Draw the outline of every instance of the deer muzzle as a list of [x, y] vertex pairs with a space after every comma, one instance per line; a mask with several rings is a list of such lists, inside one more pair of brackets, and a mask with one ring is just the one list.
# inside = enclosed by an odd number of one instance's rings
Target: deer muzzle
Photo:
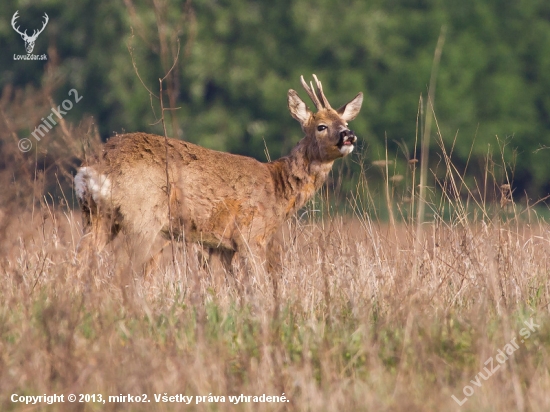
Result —
[[347, 145], [351, 145], [353, 146], [357, 140], [357, 138], [353, 130], [346, 129], [339, 133], [340, 138], [337, 146], [340, 148]]

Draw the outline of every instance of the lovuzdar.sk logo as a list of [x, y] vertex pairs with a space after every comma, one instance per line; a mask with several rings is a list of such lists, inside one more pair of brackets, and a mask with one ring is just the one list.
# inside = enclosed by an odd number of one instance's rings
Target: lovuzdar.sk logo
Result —
[[34, 29], [33, 34], [29, 36], [27, 33], [27, 28], [23, 31], [20, 30], [20, 26], [16, 26], [16, 21], [19, 17], [19, 11], [17, 10], [12, 17], [11, 24], [13, 28], [21, 37], [25, 43], [26, 55], [18, 55], [14, 54], [14, 60], [47, 60], [47, 55], [45, 54], [40, 55], [32, 54], [36, 41], [38, 37], [43, 31], [48, 23], [49, 19], [48, 15], [45, 12], [43, 17], [44, 19], [43, 23], [42, 28], [38, 30]]

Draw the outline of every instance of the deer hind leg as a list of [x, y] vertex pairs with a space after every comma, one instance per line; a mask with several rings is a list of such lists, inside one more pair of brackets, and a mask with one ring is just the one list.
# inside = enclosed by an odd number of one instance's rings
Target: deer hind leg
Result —
[[150, 252], [150, 258], [145, 262], [144, 267], [144, 274], [151, 273], [157, 268], [158, 268], [165, 250], [167, 246], [169, 246], [171, 242], [169, 241], [163, 241], [162, 245], [156, 248], [151, 247]]
[[117, 235], [120, 230], [120, 214], [118, 209], [113, 211], [104, 200], [110, 190], [110, 181], [106, 176], [102, 175], [90, 167], [82, 167], [75, 177], [74, 181], [76, 194], [81, 208], [82, 214], [84, 234], [77, 248], [77, 254], [80, 258], [83, 254], [90, 253], [100, 253], [110, 241]]
[[158, 221], [153, 214], [146, 213], [138, 223], [140, 224], [129, 228], [125, 228], [125, 243], [128, 260], [127, 264], [134, 272], [138, 272], [144, 274], [154, 266], [150, 264], [154, 256], [151, 256], [151, 250], [165, 222]]
[[105, 216], [100, 213], [91, 210], [87, 205], [82, 205], [82, 213], [84, 233], [77, 249], [84, 252], [91, 251], [98, 253], [102, 252], [106, 245], [116, 237], [120, 230], [120, 227], [111, 216]]
[[83, 235], [77, 246], [77, 259], [81, 263], [92, 256], [97, 256], [102, 253], [105, 248], [118, 234], [121, 228], [117, 218], [109, 214], [103, 214], [98, 210], [97, 205], [88, 202], [81, 204], [83, 227]]

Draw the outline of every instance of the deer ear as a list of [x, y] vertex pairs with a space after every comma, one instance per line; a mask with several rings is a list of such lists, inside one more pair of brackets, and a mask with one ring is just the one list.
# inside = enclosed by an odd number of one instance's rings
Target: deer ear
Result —
[[348, 103], [339, 108], [337, 112], [344, 121], [350, 121], [354, 119], [358, 114], [361, 108], [363, 100], [363, 93], [360, 92], [355, 98]]
[[305, 125], [308, 122], [312, 115], [312, 113], [298, 95], [296, 91], [291, 88], [288, 92], [288, 104], [289, 110], [293, 118], [297, 120], [301, 125]]

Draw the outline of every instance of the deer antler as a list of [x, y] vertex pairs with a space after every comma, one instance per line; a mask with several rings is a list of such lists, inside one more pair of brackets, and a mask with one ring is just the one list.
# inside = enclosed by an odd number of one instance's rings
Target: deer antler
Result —
[[321, 82], [320, 82], [315, 74], [313, 74], [313, 77], [316, 83], [318, 90], [319, 96], [323, 104], [326, 109], [331, 109], [331, 107], [327, 99], [324, 94]]
[[317, 93], [311, 81], [309, 87], [301, 75], [301, 82], [303, 87], [315, 105], [317, 110], [326, 109], [332, 109], [327, 99], [324, 94], [321, 83], [315, 74], [313, 74], [314, 79], [317, 87]]
[[22, 36], [27, 36], [26, 31], [24, 32], [19, 31], [19, 26], [17, 27], [15, 26], [17, 18], [19, 17], [18, 14], [18, 9], [13, 15], [11, 23], [13, 28], [16, 32]]
[[25, 39], [25, 40], [32, 41], [36, 40], [36, 39], [40, 33], [44, 30], [46, 26], [49, 21], [49, 16], [45, 12], [43, 18], [45, 18], [45, 20], [41, 29], [37, 31], [38, 30], [33, 30], [33, 35], [29, 36], [26, 34], [27, 30], [26, 29], [23, 33], [19, 30], [19, 26], [16, 27], [16, 20], [19, 18], [18, 13], [18, 9], [14, 14], [11, 22], [13, 29]]
[[303, 75], [299, 78], [301, 79], [301, 83], [303, 87], [311, 99], [314, 103], [317, 109], [318, 110], [322, 109], [322, 106], [318, 98], [313, 89], [313, 85], [310, 83], [311, 84], [311, 88], [308, 86], [304, 79]]
[[49, 18], [46, 12], [44, 15], [45, 20], [41, 29], [37, 31], [38, 30], [34, 30], [33, 33], [34, 34], [30, 37], [33, 39], [36, 39], [40, 33], [44, 30], [46, 26], [49, 21]]

